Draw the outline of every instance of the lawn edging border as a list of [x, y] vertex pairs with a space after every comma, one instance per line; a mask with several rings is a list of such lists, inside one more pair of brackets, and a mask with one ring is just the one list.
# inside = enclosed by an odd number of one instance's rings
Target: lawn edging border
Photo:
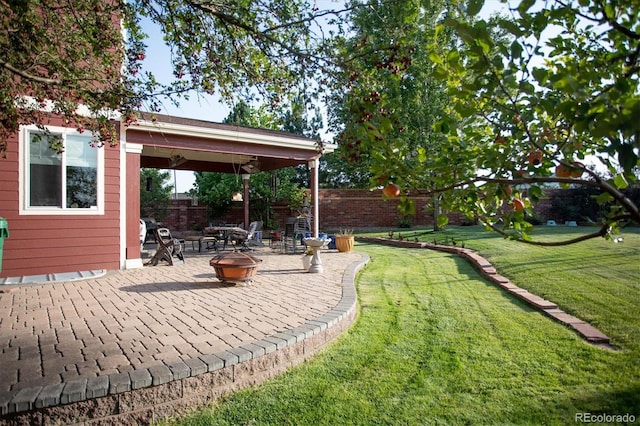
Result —
[[610, 338], [590, 324], [563, 311], [556, 304], [515, 285], [507, 278], [497, 273], [496, 268], [487, 260], [472, 250], [467, 248], [428, 243], [403, 240], [396, 240], [380, 237], [365, 237], [357, 236], [356, 241], [366, 242], [396, 247], [429, 249], [454, 254], [469, 261], [480, 274], [494, 284], [540, 311], [554, 320], [570, 328], [591, 344], [606, 346], [610, 345]]
[[201, 408], [235, 391], [257, 385], [305, 361], [338, 337], [352, 325], [357, 316], [357, 297], [355, 281], [357, 273], [369, 263], [370, 257], [366, 254], [360, 253], [361, 258], [347, 266], [338, 285], [342, 287], [342, 298], [332, 309], [322, 315], [296, 327], [232, 349], [169, 364], [162, 364], [128, 373], [111, 374], [90, 379], [80, 379], [56, 385], [23, 389], [15, 394], [7, 401], [0, 401], [0, 425], [90, 424], [148, 424], [163, 419], [184, 415], [195, 409]]

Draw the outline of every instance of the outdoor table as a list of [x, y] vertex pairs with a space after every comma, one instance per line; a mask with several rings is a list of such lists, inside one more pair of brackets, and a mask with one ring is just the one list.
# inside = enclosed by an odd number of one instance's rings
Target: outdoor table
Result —
[[[234, 233], [248, 235], [247, 231], [239, 227], [235, 226], [215, 226], [211, 227], [205, 227], [205, 234], [214, 234], [221, 235], [223, 240], [223, 250], [226, 249], [230, 236]], [[207, 238], [206, 236], [203, 238]]]

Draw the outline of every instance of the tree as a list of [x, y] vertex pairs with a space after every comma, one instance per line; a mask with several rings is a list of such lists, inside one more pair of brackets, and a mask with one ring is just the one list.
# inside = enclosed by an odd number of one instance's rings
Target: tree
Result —
[[[428, 194], [439, 194], [444, 207], [466, 213], [494, 230], [517, 240], [531, 242], [531, 226], [525, 219], [533, 204], [541, 198], [543, 185], [552, 181], [567, 185], [593, 186], [601, 191], [596, 201], [608, 207], [608, 213], [597, 232], [572, 240], [544, 244], [550, 245], [565, 244], [609, 234], [628, 223], [640, 223], [638, 207], [621, 192], [625, 187], [636, 184], [640, 138], [640, 97], [638, 89], [640, 42], [638, 23], [640, 4], [630, 1], [608, 2], [551, 0], [536, 4], [535, 0], [523, 0], [509, 10], [511, 17], [478, 18], [484, 0], [471, 0], [458, 4], [445, 14], [429, 45], [419, 47], [428, 50], [433, 65], [432, 75], [446, 84], [448, 100], [446, 113], [433, 127], [441, 138], [432, 157], [419, 154], [408, 163], [406, 145], [399, 146], [395, 154], [386, 147], [395, 123], [386, 126], [377, 125], [368, 131], [367, 152], [388, 152], [384, 157], [372, 155], [372, 168], [402, 169], [406, 191], [416, 192], [424, 181]], [[595, 156], [608, 168], [613, 178], [604, 180], [582, 163], [588, 156]], [[441, 42], [451, 28], [455, 31], [457, 42], [453, 45]], [[385, 129], [378, 139], [375, 134]]]
[[[0, 50], [4, 53], [0, 62], [0, 155], [5, 155], [8, 139], [16, 134], [19, 124], [36, 124], [44, 130], [52, 111], [73, 127], [94, 132], [96, 145], [117, 143], [116, 127], [110, 120], [119, 114], [127, 125], [135, 121], [137, 109], [157, 111], [164, 96], [176, 103], [193, 93], [216, 93], [232, 103], [242, 96], [249, 98], [261, 97], [275, 109], [287, 96], [318, 76], [320, 71], [329, 72], [334, 66], [330, 40], [333, 30], [327, 32], [320, 24], [338, 19], [342, 11], [320, 10], [301, 0], [265, 1], [212, 0], [82, 0], [70, 2], [52, 2], [41, 0], [19, 1], [0, 1]], [[161, 85], [151, 72], [142, 72], [146, 38], [142, 24], [148, 21], [160, 26], [165, 42], [169, 46], [175, 80]], [[126, 40], [122, 38], [120, 21], [126, 31]], [[87, 109], [81, 113], [80, 105]]]
[[[320, 134], [320, 130], [323, 126], [323, 118], [319, 108], [316, 106], [311, 106], [311, 99], [306, 99], [302, 91], [297, 95], [292, 97], [289, 107], [280, 113], [278, 119], [278, 130], [303, 136], [317, 140], [319, 149], [321, 145]], [[299, 187], [306, 188], [310, 187], [310, 173], [307, 165], [299, 165], [285, 170], [276, 172], [280, 174], [286, 173], [278, 177], [282, 180], [286, 175], [288, 180], [298, 185]], [[322, 160], [319, 166], [322, 167]]]
[[[632, 1], [607, 4], [597, 1], [566, 2], [562, 0], [545, 2], [542, 8], [534, 9], [534, 0], [524, 0], [510, 10], [512, 18], [475, 19], [484, 2], [473, 0], [460, 7], [443, 23], [455, 29], [461, 41], [455, 50], [449, 49], [433, 55], [438, 67], [435, 72], [449, 84], [449, 93], [453, 100], [448, 117], [441, 123], [450, 142], [467, 145], [474, 158], [476, 169], [484, 172], [444, 184], [473, 200], [465, 210], [472, 213], [490, 227], [516, 239], [528, 240], [530, 227], [523, 215], [542, 196], [542, 185], [548, 182], [597, 187], [601, 192], [597, 199], [599, 204], [608, 206], [608, 213], [599, 230], [577, 240], [608, 235], [621, 225], [631, 222], [640, 223], [639, 207], [623, 194], [622, 189], [637, 182], [638, 151], [640, 147], [640, 97], [638, 89], [640, 38], [637, 25], [640, 5]], [[597, 156], [614, 177], [606, 181], [582, 163], [588, 155]], [[505, 185], [527, 184], [526, 190], [506, 191]], [[514, 209], [502, 210], [503, 198]], [[504, 221], [504, 229], [496, 227], [498, 218]], [[457, 158], [470, 158], [462, 152]]]
[[[0, 1], [0, 49], [3, 53], [0, 59], [0, 156], [5, 156], [8, 139], [16, 134], [20, 124], [36, 124], [46, 131], [44, 126], [49, 120], [50, 112], [60, 115], [66, 122], [82, 131], [88, 130], [100, 135], [93, 142], [98, 145], [105, 143], [115, 144], [118, 139], [113, 125], [109, 122], [113, 111], [120, 111], [128, 118], [136, 98], [132, 90], [131, 73], [121, 74], [121, 64], [138, 60], [133, 51], [124, 49], [121, 43], [121, 35], [118, 16], [129, 16], [131, 8], [116, 1], [87, 0], [78, 2]], [[77, 112], [80, 101], [92, 112], [89, 116]], [[61, 149], [61, 138], [50, 137], [53, 148]]]
[[[0, 45], [4, 55], [0, 63], [0, 154], [20, 124], [47, 124], [47, 107], [73, 126], [95, 132], [97, 145], [117, 141], [111, 113], [120, 111], [126, 124], [133, 122], [136, 109], [158, 110], [158, 96], [166, 95], [177, 102], [192, 92], [216, 93], [229, 100], [260, 98], [270, 111], [285, 110], [293, 97], [304, 93], [305, 105], [322, 93], [335, 114], [333, 123], [347, 157], [363, 165], [361, 176], [368, 175], [372, 187], [392, 179], [403, 187], [402, 213], [412, 211], [410, 195], [425, 187], [446, 209], [461, 211], [512, 238], [526, 241], [530, 239], [526, 213], [542, 195], [542, 185], [548, 182], [598, 187], [598, 203], [608, 206], [608, 214], [599, 230], [586, 238], [606, 235], [629, 222], [640, 223], [640, 210], [621, 190], [636, 184], [640, 146], [639, 97], [640, 48], [639, 9], [638, 1], [560, 0], [520, 0], [507, 17], [478, 18], [484, 1], [446, 2], [414, 0], [403, 2], [376, 0], [347, 2], [342, 10], [319, 10], [303, 0], [260, 1], [162, 0], [47, 2], [1, 1]], [[151, 73], [141, 73], [144, 50], [143, 18], [160, 26], [169, 47], [176, 81], [160, 85]], [[600, 159], [613, 176], [602, 180], [582, 164], [589, 155]], [[126, 43], [120, 43], [119, 18], [127, 31]], [[80, 102], [88, 107], [89, 114], [77, 113]], [[443, 21], [433, 29], [435, 17]]]
[[[434, 121], [440, 120], [446, 99], [442, 84], [434, 79], [430, 72], [432, 64], [426, 47], [432, 38], [438, 17], [445, 11], [446, 1], [416, 1], [398, 2], [370, 1], [367, 8], [353, 9], [350, 35], [341, 47], [344, 52], [354, 52], [343, 71], [341, 78], [336, 80], [330, 108], [333, 113], [333, 130], [337, 133], [340, 146], [337, 153], [348, 161], [348, 166], [333, 168], [349, 175], [342, 179], [345, 185], [381, 187], [393, 182], [405, 187], [424, 187], [427, 178], [422, 174], [413, 172], [430, 168], [429, 163], [439, 152], [442, 138], [432, 130]], [[400, 209], [402, 214], [410, 214], [414, 209], [412, 200], [403, 193], [401, 197]]]
[[156, 169], [148, 169], [142, 168], [140, 174], [140, 217], [152, 217], [159, 221], [166, 217], [168, 208], [170, 204], [171, 195], [174, 188], [170, 183], [170, 172]]

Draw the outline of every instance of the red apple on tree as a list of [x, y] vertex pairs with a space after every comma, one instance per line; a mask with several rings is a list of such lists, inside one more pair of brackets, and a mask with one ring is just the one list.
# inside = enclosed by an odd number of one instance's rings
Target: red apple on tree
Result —
[[557, 177], [564, 178], [569, 177], [571, 174], [571, 168], [563, 164], [559, 164], [556, 168], [556, 169], [555, 173]]
[[523, 201], [520, 199], [515, 199], [512, 203], [513, 208], [516, 212], [520, 212], [524, 210], [525, 209], [525, 205]]
[[534, 166], [537, 166], [541, 164], [543, 157], [543, 152], [539, 150], [535, 150], [530, 153], [528, 157], [529, 163]]
[[573, 178], [580, 178], [584, 172], [584, 164], [580, 162], [573, 162], [571, 163], [572, 167], [570, 169], [570, 176]]
[[395, 184], [391, 182], [386, 186], [382, 190], [384, 195], [390, 198], [398, 197], [400, 194], [400, 187], [396, 184]]
[[501, 199], [505, 199], [509, 198], [512, 194], [512, 190], [511, 186], [507, 185], [500, 185], [499, 189], [498, 190], [498, 195]]

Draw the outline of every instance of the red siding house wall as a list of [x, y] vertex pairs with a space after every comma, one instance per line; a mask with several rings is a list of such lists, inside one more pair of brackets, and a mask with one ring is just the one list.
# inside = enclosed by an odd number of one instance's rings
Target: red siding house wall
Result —
[[[22, 276], [52, 274], [64, 272], [120, 268], [120, 164], [120, 154], [119, 147], [93, 148], [104, 150], [104, 214], [88, 215], [20, 215], [19, 184], [20, 151], [19, 135], [8, 143], [7, 159], [0, 159], [0, 217], [7, 219], [10, 236], [4, 240], [3, 260], [0, 277], [18, 277]], [[52, 125], [62, 126], [60, 122], [52, 121]]]

